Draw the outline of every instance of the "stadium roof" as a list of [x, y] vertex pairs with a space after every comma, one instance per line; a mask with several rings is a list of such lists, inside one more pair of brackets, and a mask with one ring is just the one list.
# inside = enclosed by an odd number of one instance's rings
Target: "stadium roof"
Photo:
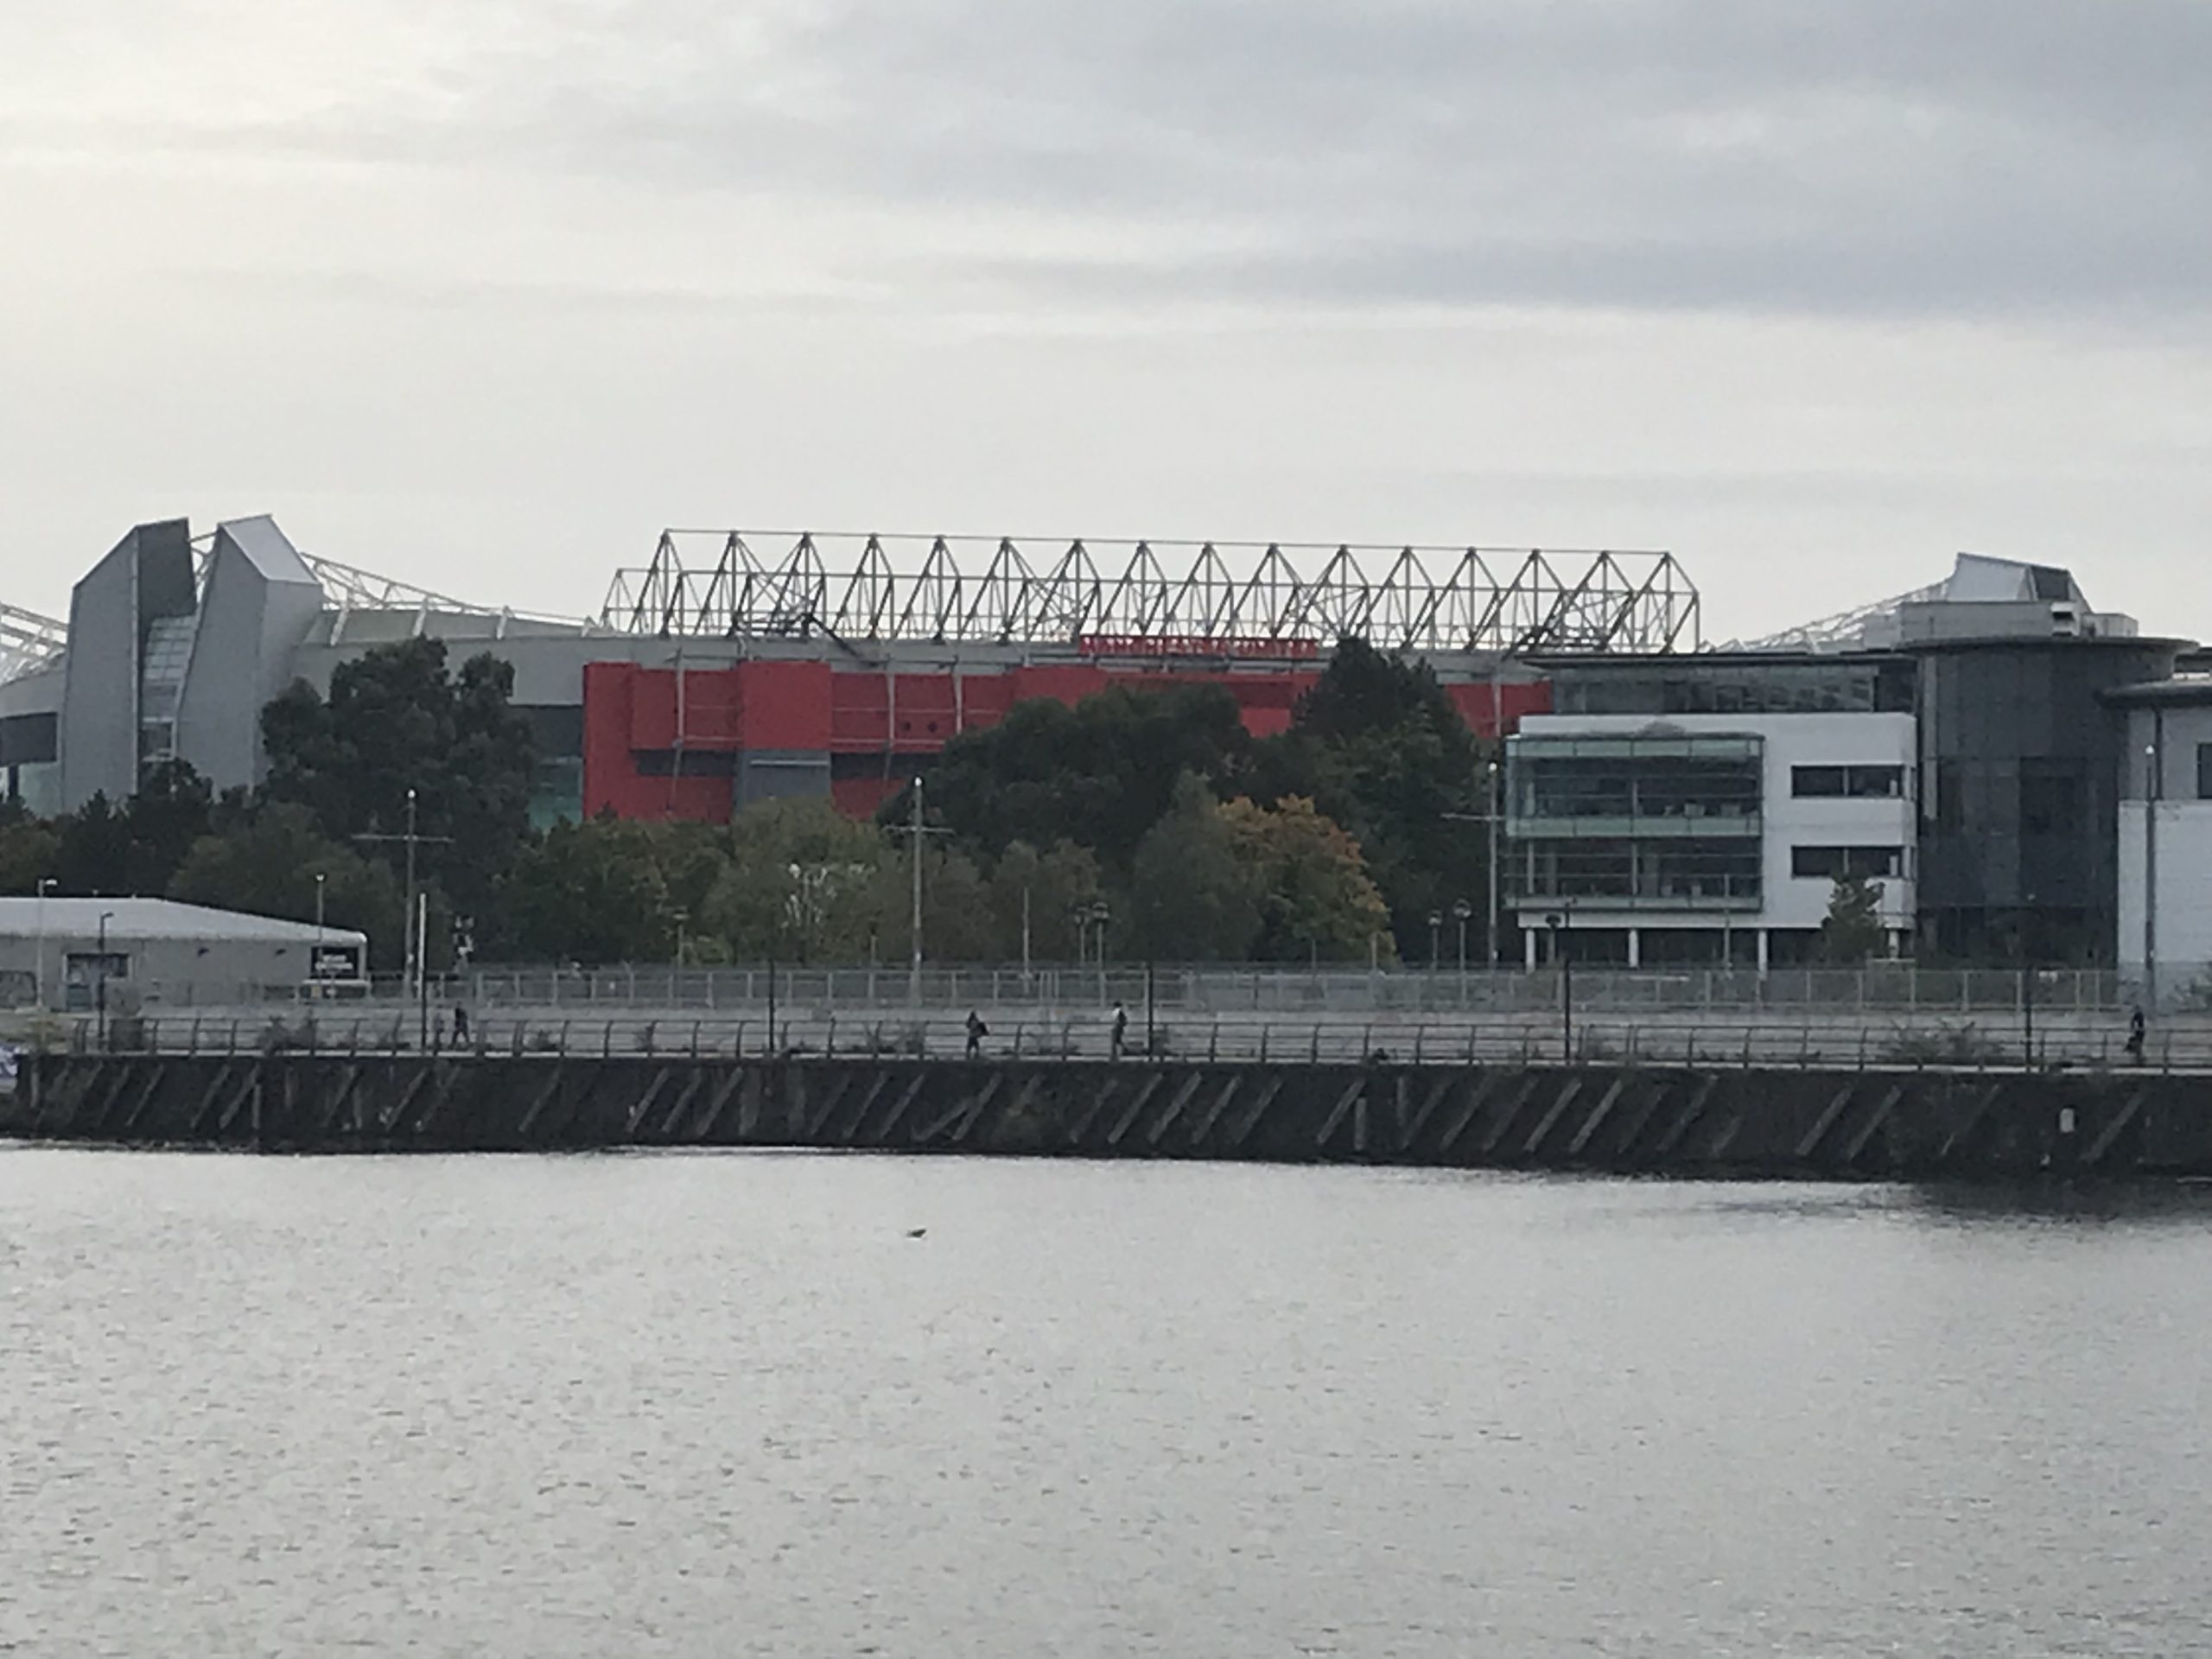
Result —
[[0, 683], [47, 664], [66, 645], [67, 627], [60, 621], [0, 602]]
[[[1950, 575], [1942, 581], [1752, 640], [1731, 642], [1720, 648], [1725, 651], [1833, 652], [1895, 647], [1904, 639], [1904, 615], [1910, 607], [1931, 606], [2025, 605], [2069, 607], [2085, 620], [2091, 620], [2089, 603], [2069, 569], [1973, 553], [1959, 553]], [[2093, 619], [2104, 626], [2089, 630], [2117, 636], [2133, 632], [2133, 619], [2117, 616]]]

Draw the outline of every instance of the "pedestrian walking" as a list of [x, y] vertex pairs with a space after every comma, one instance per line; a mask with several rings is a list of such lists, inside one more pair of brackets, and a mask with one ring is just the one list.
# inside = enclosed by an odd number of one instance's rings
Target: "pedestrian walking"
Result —
[[453, 1033], [454, 1046], [459, 1047], [466, 1045], [469, 1038], [469, 1020], [465, 1006], [456, 1004], [453, 1010]]
[[1122, 1004], [1118, 1000], [1113, 1007], [1110, 1038], [1110, 1058], [1117, 1061], [1122, 1056], [1128, 1026], [1128, 1015]]
[[2126, 1052], [2133, 1063], [2139, 1065], [2143, 1063], [2146, 1034], [2146, 1020], [2143, 1010], [2139, 1007], [2132, 1011], [2129, 1024], [2129, 1033], [2126, 1046]]
[[976, 1010], [971, 1009], [966, 1019], [966, 1058], [973, 1060], [980, 1057], [982, 1039], [988, 1034], [988, 1027]]

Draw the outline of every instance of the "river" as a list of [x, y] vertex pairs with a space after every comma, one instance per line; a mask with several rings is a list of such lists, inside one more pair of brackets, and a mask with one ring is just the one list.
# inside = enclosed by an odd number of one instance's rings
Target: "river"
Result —
[[2212, 1654], [2212, 1478], [2202, 1433], [2212, 1338], [2212, 1193], [2142, 1190], [2075, 1198], [1872, 1188], [1688, 1185], [1328, 1169], [750, 1154], [296, 1160], [0, 1148], [0, 1653], [43, 1655], [958, 1656], [1989, 1655]]

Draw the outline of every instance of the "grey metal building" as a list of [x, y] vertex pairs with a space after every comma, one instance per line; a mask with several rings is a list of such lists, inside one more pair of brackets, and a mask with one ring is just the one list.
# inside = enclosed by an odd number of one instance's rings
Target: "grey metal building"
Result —
[[152, 899], [65, 897], [0, 897], [0, 1007], [42, 1007], [54, 1011], [91, 1011], [105, 988], [110, 1002], [175, 1007], [230, 999], [250, 988], [258, 995], [289, 993], [313, 979], [338, 982], [359, 981], [366, 956], [366, 938], [359, 931]]

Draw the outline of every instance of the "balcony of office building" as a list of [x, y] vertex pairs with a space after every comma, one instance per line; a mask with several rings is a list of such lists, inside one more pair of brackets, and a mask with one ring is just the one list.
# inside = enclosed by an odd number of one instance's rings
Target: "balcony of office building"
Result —
[[1533, 842], [1582, 841], [1668, 842], [1758, 841], [1760, 836], [1764, 739], [1756, 735], [1637, 734], [1517, 736], [1508, 747], [1506, 827], [1510, 837]]

